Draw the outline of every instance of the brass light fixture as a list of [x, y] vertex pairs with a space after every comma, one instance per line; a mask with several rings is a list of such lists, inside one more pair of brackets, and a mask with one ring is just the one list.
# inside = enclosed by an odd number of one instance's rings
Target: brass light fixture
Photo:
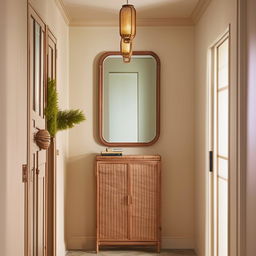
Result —
[[133, 5], [128, 4], [128, 0], [127, 0], [127, 4], [123, 5], [120, 11], [119, 16], [119, 25], [121, 40], [120, 45], [120, 49], [125, 63], [126, 62], [130, 62], [131, 57], [132, 53], [132, 41], [134, 38], [136, 34], [136, 11]]
[[131, 59], [132, 51], [132, 41], [125, 42], [125, 40], [121, 38], [120, 47], [123, 58], [123, 61], [127, 63], [129, 63]]

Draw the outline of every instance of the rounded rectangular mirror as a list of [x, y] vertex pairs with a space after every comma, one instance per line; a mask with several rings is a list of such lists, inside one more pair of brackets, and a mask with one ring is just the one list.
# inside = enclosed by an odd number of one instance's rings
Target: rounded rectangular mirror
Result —
[[124, 63], [122, 57], [119, 52], [107, 52], [102, 55], [99, 62], [99, 135], [101, 143], [108, 146], [144, 146], [151, 145], [156, 142], [159, 136], [160, 130], [160, 61], [157, 55], [152, 52], [140, 51], [142, 52], [134, 52], [132, 57], [130, 63]]

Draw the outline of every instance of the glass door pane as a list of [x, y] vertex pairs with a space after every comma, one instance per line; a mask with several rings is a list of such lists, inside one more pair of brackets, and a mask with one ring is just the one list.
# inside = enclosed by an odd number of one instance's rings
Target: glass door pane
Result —
[[217, 105], [216, 116], [216, 146], [217, 170], [215, 174], [216, 178], [215, 177], [216, 185], [215, 183], [216, 192], [215, 190], [216, 204], [216, 211], [217, 215], [215, 219], [216, 221], [216, 242], [217, 248], [215, 248], [216, 256], [228, 256], [228, 176], [229, 136], [229, 39], [227, 38], [216, 47], [217, 54], [217, 64], [216, 71], [217, 75], [216, 94], [216, 101]]
[[209, 210], [207, 219], [209, 232], [207, 236], [208, 245], [207, 250], [208, 251], [207, 256], [228, 256], [229, 226], [229, 144], [229, 87], [230, 89], [229, 78], [230, 67], [229, 60], [229, 32], [227, 32], [216, 44], [212, 46], [210, 54], [210, 69], [209, 80], [210, 86], [209, 91], [210, 95], [209, 100], [209, 139], [210, 163], [211, 163], [208, 182], [209, 191], [208, 200]]
[[34, 22], [34, 29], [35, 33], [34, 42], [34, 81], [33, 92], [34, 90], [33, 97], [33, 108], [35, 112], [39, 113], [40, 99], [40, 89], [41, 71], [40, 73], [41, 65], [41, 29], [40, 25], [36, 22]]
[[220, 90], [218, 93], [218, 139], [217, 144], [218, 142], [218, 155], [224, 157], [228, 157], [228, 119], [229, 121], [228, 116], [228, 89], [223, 89], [225, 90]]

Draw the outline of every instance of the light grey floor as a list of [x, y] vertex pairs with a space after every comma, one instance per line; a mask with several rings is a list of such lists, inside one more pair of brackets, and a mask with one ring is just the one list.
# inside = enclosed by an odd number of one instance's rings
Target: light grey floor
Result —
[[[128, 250], [130, 251], [108, 250], [102, 250], [96, 255], [100, 256], [115, 256], [119, 255], [126, 256], [130, 256], [134, 255], [139, 256], [151, 256], [155, 255], [172, 256], [194, 256], [196, 255], [193, 250], [163, 250], [159, 255], [158, 253], [142, 251], [136, 251]], [[75, 251], [72, 251], [68, 252], [67, 256], [96, 256], [95, 252]]]

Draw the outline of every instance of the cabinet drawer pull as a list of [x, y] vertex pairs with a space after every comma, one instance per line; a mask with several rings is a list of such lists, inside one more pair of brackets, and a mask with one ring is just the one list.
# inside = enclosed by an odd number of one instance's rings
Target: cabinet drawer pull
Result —
[[132, 196], [130, 195], [127, 196], [128, 200], [128, 205], [132, 204]]

